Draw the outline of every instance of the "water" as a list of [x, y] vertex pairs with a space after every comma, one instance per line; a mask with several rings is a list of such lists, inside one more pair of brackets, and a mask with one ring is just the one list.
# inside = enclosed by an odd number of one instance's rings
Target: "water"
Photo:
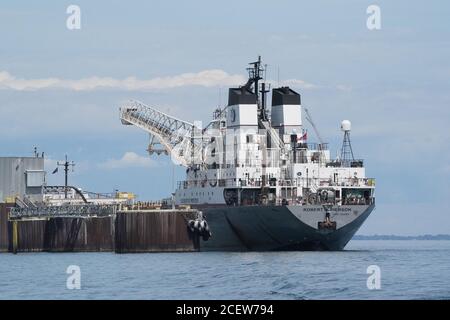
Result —
[[[351, 241], [344, 252], [279, 252], [257, 253], [173, 253], [151, 254], [76, 253], [54, 253], [0, 254], [0, 299], [7, 299], [450, 299], [450, 241]], [[69, 265], [78, 265], [81, 269], [81, 290], [66, 289], [66, 270]], [[381, 290], [368, 290], [366, 283], [368, 275], [366, 271], [369, 265], [378, 265], [381, 270]]]

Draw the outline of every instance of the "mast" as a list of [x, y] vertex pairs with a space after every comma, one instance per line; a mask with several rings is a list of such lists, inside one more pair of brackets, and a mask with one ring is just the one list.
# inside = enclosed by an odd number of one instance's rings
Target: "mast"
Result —
[[265, 75], [267, 67], [268, 66], [262, 67], [261, 56], [258, 56], [258, 60], [254, 62], [248, 63], [252, 66], [247, 68], [248, 74], [248, 81], [243, 87], [253, 92], [256, 96], [258, 108], [258, 118], [264, 121], [267, 121], [266, 106], [266, 94], [271, 90], [266, 88], [266, 83], [264, 82], [261, 83], [261, 89], [260, 86], [260, 80], [265, 80]]

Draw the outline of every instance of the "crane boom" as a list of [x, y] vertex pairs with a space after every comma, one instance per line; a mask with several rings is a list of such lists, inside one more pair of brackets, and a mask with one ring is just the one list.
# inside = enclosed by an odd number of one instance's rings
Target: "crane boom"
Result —
[[312, 119], [312, 118], [307, 108], [305, 106], [304, 108], [306, 116], [306, 120], [310, 123], [313, 128], [318, 139], [321, 145], [324, 145], [323, 139], [322, 139], [320, 134]]
[[157, 138], [171, 156], [174, 161], [179, 164], [187, 167], [194, 163], [199, 163], [197, 157], [202, 156], [202, 130], [196, 127], [195, 125], [168, 115], [152, 107], [146, 105], [138, 101], [132, 100], [120, 108], [120, 116], [122, 124], [127, 125], [133, 125], [148, 132]]

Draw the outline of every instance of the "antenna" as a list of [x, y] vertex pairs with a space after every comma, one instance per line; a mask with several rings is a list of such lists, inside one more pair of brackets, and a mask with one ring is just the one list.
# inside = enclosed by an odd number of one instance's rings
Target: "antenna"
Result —
[[[247, 68], [248, 74], [248, 81], [243, 87], [249, 90], [253, 90], [253, 92], [256, 96], [256, 99], [258, 107], [258, 114], [261, 119], [265, 121], [267, 120], [265, 109], [266, 98], [265, 98], [268, 91], [265, 86], [265, 82], [262, 82], [261, 87], [261, 91], [259, 85], [259, 81], [265, 79], [265, 67], [261, 67], [261, 56], [258, 56], [258, 60], [254, 62], [249, 63], [250, 67]], [[259, 93], [262, 93], [261, 97]]]
[[343, 143], [342, 143], [340, 159], [342, 163], [345, 166], [350, 166], [350, 162], [354, 160], [354, 156], [351, 145], [350, 136], [351, 126], [351, 122], [348, 120], [343, 120], [341, 123], [341, 129], [344, 133]]
[[258, 102], [259, 100], [259, 84], [258, 86], [259, 80], [263, 80], [262, 74], [264, 70], [261, 66], [261, 56], [258, 56], [258, 60], [254, 62], [248, 63], [252, 66], [247, 68], [248, 74], [249, 74], [249, 78], [247, 82], [244, 86], [245, 88], [250, 89], [253, 84], [254, 84], [254, 93], [256, 94], [257, 100]]
[[66, 154], [65, 156], [65, 161], [63, 162], [57, 162], [57, 166], [61, 166], [64, 167], [65, 175], [65, 199], [67, 199], [68, 181], [68, 177], [69, 167], [73, 168], [72, 169], [72, 172], [74, 172], [74, 168], [75, 164], [73, 161], [71, 162], [68, 161], [68, 158]]
[[[261, 95], [260, 116], [261, 120], [266, 121], [268, 121], [268, 118], [266, 108], [266, 100], [267, 102], [266, 95], [269, 91], [270, 93], [270, 85], [269, 83], [267, 88], [266, 86], [267, 66], [269, 65], [265, 64], [264, 63], [264, 67], [260, 69], [263, 74], [263, 77], [259, 77], [262, 79], [260, 80], [264, 80], [261, 84], [261, 89], [260, 91]], [[260, 58], [259, 56], [259, 60], [260, 62]]]
[[280, 87], [280, 68], [281, 67], [277, 66], [277, 82], [278, 82], [277, 86]]

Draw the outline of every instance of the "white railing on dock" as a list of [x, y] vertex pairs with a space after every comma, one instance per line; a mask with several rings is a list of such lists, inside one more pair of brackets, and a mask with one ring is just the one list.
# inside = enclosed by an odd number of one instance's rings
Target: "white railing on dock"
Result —
[[35, 218], [69, 217], [76, 218], [101, 217], [110, 216], [115, 214], [117, 209], [117, 205], [75, 205], [53, 206], [47, 206], [30, 208], [30, 207], [23, 208], [15, 207], [11, 208], [9, 215], [10, 219]]

